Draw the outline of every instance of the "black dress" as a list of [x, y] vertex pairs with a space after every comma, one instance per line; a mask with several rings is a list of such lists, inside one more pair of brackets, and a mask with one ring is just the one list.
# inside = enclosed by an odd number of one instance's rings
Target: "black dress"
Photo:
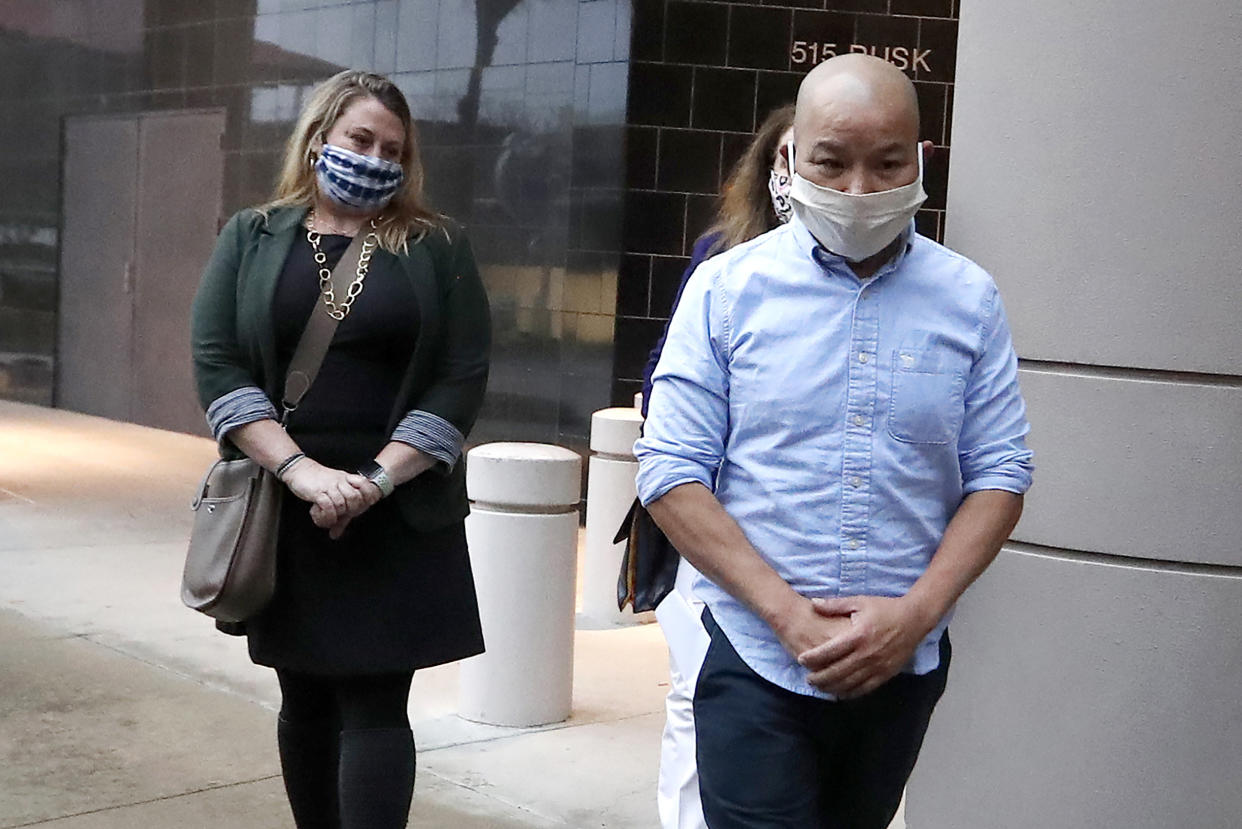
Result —
[[[258, 664], [318, 674], [373, 674], [418, 669], [482, 653], [483, 645], [473, 581], [462, 522], [430, 532], [416, 532], [387, 498], [353, 521], [336, 542], [309, 519], [310, 505], [286, 491], [280, 526], [276, 593], [269, 607], [246, 623], [251, 658]], [[374, 257], [362, 291], [338, 329], [313, 386], [289, 420], [288, 432], [308, 456], [326, 465], [351, 471], [374, 457], [390, 439], [389, 422], [400, 384], [418, 338], [418, 307], [413, 288], [396, 267], [383, 267], [388, 258]], [[314, 303], [321, 301], [312, 247], [303, 232], [295, 240], [278, 281], [273, 306], [280, 370], [283, 377]], [[350, 237], [324, 235], [319, 242], [331, 268], [347, 249]]]

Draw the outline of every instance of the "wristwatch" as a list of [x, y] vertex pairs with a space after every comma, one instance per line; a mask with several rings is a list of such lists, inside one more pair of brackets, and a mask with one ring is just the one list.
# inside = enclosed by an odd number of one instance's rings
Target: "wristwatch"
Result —
[[395, 487], [386, 469], [375, 460], [364, 463], [356, 471], [378, 486], [383, 498], [391, 495]]

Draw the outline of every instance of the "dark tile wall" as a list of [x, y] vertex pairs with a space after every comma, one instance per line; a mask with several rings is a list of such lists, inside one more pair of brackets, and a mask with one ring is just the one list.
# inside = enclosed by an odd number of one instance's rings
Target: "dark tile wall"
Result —
[[715, 194], [768, 111], [793, 100], [803, 75], [816, 63], [837, 53], [861, 49], [889, 60], [910, 74], [919, 96], [923, 136], [938, 145], [926, 168], [926, 188], [930, 197], [916, 219], [921, 232], [939, 240], [942, 233], [959, 0], [635, 0], [625, 155], [626, 194], [622, 235], [623, 251], [616, 298], [616, 349], [612, 390], [614, 404], [627, 405], [639, 388], [647, 354], [661, 332], [696, 238], [714, 219]]
[[669, 0], [59, 0], [58, 4], [17, 3], [0, 6], [0, 94], [5, 199], [0, 199], [0, 397], [51, 404], [55, 366], [61, 120], [68, 115], [222, 107], [226, 113], [223, 214], [268, 197], [283, 141], [309, 88], [347, 65], [389, 74], [406, 90], [419, 124], [431, 203], [468, 224], [493, 304], [496, 347], [491, 386], [474, 440], [523, 439], [585, 447], [591, 412], [612, 402], [629, 404], [649, 348], [662, 329], [694, 239], [711, 221], [717, 189], [765, 111], [792, 98], [802, 74], [828, 50], [859, 44], [906, 66], [917, 83], [926, 134], [942, 146], [928, 168], [929, 203], [918, 219], [923, 232], [938, 237], [942, 223], [957, 14], [955, 0], [781, 0], [761, 3]]
[[609, 404], [625, 157], [625, 111], [631, 34], [630, 0], [61, 0], [0, 4], [0, 133], [7, 151], [0, 163], [6, 194], [0, 201], [0, 397], [51, 405], [55, 364], [61, 139], [63, 116], [211, 107], [226, 110], [223, 215], [269, 197], [282, 147], [305, 96], [315, 83], [347, 66], [391, 75], [407, 94], [419, 125], [430, 202], [468, 225], [494, 309], [495, 357], [486, 408], [472, 440], [532, 439], [585, 448], [591, 412]]

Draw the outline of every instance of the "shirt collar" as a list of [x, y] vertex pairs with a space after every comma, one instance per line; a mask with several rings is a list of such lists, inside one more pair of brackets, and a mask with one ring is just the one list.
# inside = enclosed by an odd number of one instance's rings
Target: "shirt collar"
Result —
[[[843, 269], [849, 273], [853, 273], [844, 258], [829, 251], [820, 244], [795, 214], [789, 222], [793, 236], [799, 249], [808, 256], [827, 272]], [[912, 246], [916, 232], [915, 222], [912, 218], [900, 237], [904, 243], [898, 247], [897, 251], [876, 273], [869, 282], [898, 267]]]

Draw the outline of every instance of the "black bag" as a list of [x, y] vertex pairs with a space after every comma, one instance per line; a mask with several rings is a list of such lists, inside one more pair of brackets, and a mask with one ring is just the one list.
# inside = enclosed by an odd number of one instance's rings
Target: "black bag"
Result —
[[627, 542], [617, 582], [618, 609], [623, 610], [628, 603], [636, 613], [653, 610], [674, 587], [681, 556], [639, 501], [636, 498], [614, 538], [614, 543]]

